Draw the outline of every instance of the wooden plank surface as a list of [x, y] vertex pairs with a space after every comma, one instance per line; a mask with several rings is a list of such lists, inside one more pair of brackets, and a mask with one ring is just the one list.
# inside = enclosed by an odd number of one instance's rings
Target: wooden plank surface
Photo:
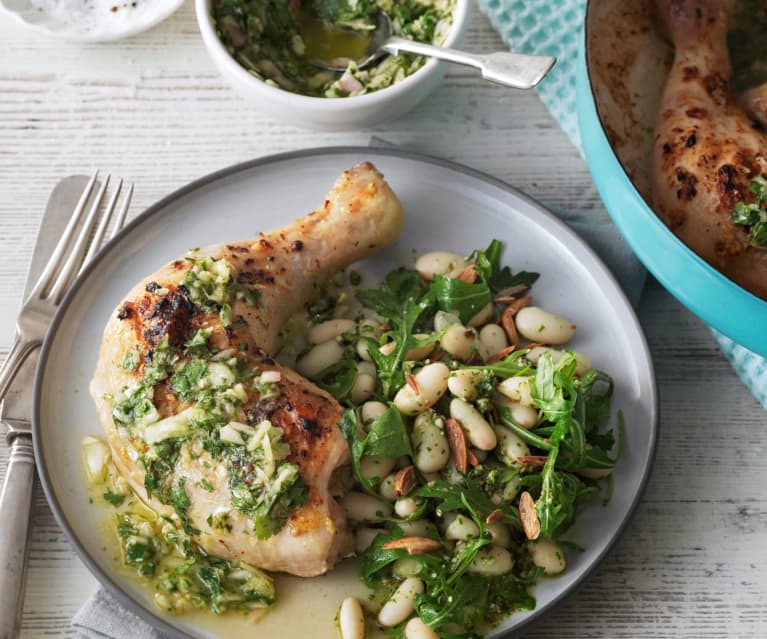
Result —
[[[188, 1], [174, 17], [148, 33], [110, 45], [73, 45], [50, 40], [24, 30], [6, 18], [0, 19], [0, 332], [0, 358], [7, 353], [38, 221], [50, 189], [60, 177], [100, 167], [136, 182], [135, 212], [192, 179], [230, 164], [269, 153], [315, 146], [366, 143], [372, 133], [409, 148], [462, 162], [512, 183], [549, 206], [604, 214], [585, 164], [534, 95], [485, 85], [470, 71], [452, 70], [443, 85], [411, 114], [369, 130], [339, 133], [309, 132], [272, 121], [238, 98], [213, 69], [197, 33], [192, 6]], [[661, 400], [661, 436], [654, 472], [644, 497], [622, 540], [581, 590], [523, 636], [531, 638], [715, 638], [763, 639], [767, 634], [767, 507], [766, 416], [721, 356], [705, 326], [652, 281], [638, 311], [654, 357]], [[70, 617], [95, 587], [95, 582], [73, 553], [38, 490], [22, 637], [71, 636]], [[485, 19], [475, 10], [465, 44], [471, 50], [491, 50], [503, 46]], [[0, 477], [7, 462], [7, 448], [0, 444]]]

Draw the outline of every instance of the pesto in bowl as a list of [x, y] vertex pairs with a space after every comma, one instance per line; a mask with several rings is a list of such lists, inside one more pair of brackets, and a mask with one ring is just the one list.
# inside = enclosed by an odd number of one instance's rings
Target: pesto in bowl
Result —
[[[355, 61], [364, 58], [375, 11], [381, 9], [392, 17], [393, 34], [427, 43], [442, 45], [452, 25], [455, 0], [315, 0], [311, 6], [302, 6], [298, 0], [212, 0], [211, 11], [217, 35], [229, 53], [244, 69], [274, 87], [306, 96], [332, 98], [364, 95], [393, 85], [421, 68], [426, 60], [423, 56], [407, 55], [388, 56], [364, 69], [359, 69]], [[319, 68], [311, 60], [336, 58], [339, 50], [349, 59], [344, 73], [336, 73]]]

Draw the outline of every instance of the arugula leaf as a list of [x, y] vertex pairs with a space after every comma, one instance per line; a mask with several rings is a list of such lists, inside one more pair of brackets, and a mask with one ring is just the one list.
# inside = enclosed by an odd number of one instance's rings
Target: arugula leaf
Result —
[[385, 398], [391, 398], [396, 390], [404, 384], [404, 374], [401, 369], [405, 354], [420, 343], [413, 335], [416, 324], [426, 311], [430, 309], [434, 302], [424, 281], [416, 271], [403, 269], [389, 273], [382, 284], [376, 289], [360, 290], [355, 294], [360, 302], [388, 320], [392, 328], [382, 336], [382, 341], [393, 341], [396, 345], [394, 351], [388, 355], [382, 354], [377, 348], [381, 345], [374, 340], [367, 337], [368, 351], [376, 366]]
[[503, 379], [510, 377], [521, 375], [532, 375], [533, 369], [525, 357], [530, 349], [521, 349], [511, 353], [504, 358], [492, 364], [485, 364], [473, 366], [466, 366], [461, 368], [466, 368], [478, 370], [486, 370]]
[[477, 480], [466, 477], [455, 485], [443, 480], [432, 481], [425, 485], [418, 488], [412, 492], [412, 496], [439, 500], [436, 510], [437, 514], [441, 516], [445, 513], [463, 510], [470, 513], [482, 522], [491, 513], [497, 509], [501, 509], [503, 513], [502, 521], [519, 529], [520, 523], [517, 512], [507, 504], [495, 505], [486, 494]]
[[351, 360], [340, 360], [319, 372], [313, 379], [313, 380], [319, 387], [333, 395], [336, 399], [341, 400], [345, 399], [350, 393], [353, 387], [357, 377], [357, 371], [356, 364]]
[[610, 409], [614, 386], [612, 378], [602, 371], [593, 368], [584, 372], [580, 379], [580, 385], [585, 403], [586, 419], [589, 424], [601, 425], [607, 422], [610, 416]]
[[398, 457], [404, 455], [412, 456], [413, 452], [402, 415], [396, 407], [391, 405], [386, 412], [372, 422], [367, 436], [364, 441], [364, 454], [391, 457]]
[[387, 411], [371, 423], [368, 434], [360, 440], [358, 418], [355, 409], [348, 409], [344, 411], [339, 426], [346, 439], [351, 453], [353, 473], [363, 490], [380, 499], [373, 483], [362, 475], [360, 468], [361, 459], [363, 455], [380, 455], [390, 457], [397, 457], [403, 455], [413, 455], [410, 442], [402, 416], [396, 407], [391, 405]]
[[492, 300], [492, 293], [483, 276], [480, 277], [480, 281], [475, 283], [468, 283], [458, 279], [440, 275], [435, 275], [431, 287], [433, 293], [441, 310], [458, 314], [462, 323], [466, 323]]
[[418, 300], [426, 293], [427, 286], [416, 270], [403, 269], [390, 272], [378, 288], [359, 291], [355, 294], [359, 301], [365, 306], [374, 310], [384, 317], [390, 318], [401, 315], [403, 305], [409, 301]]
[[504, 289], [519, 285], [524, 285], [530, 288], [538, 279], [540, 275], [536, 272], [520, 271], [513, 275], [508, 265], [491, 277], [490, 282], [491, 289], [496, 293]]

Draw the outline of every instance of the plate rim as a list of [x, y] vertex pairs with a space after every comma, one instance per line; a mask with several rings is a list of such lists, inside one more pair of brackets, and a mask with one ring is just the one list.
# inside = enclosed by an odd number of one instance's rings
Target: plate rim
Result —
[[648, 363], [650, 415], [649, 447], [646, 454], [646, 460], [636, 492], [623, 518], [617, 526], [614, 533], [600, 553], [574, 582], [545, 605], [536, 608], [514, 627], [493, 636], [497, 639], [508, 637], [542, 618], [548, 612], [579, 590], [601, 564], [624, 533], [646, 489], [656, 458], [659, 431], [659, 407], [657, 381], [651, 352], [635, 310], [612, 273], [592, 248], [571, 227], [536, 200], [499, 179], [459, 163], [417, 152], [395, 148], [349, 145], [316, 147], [266, 155], [237, 163], [207, 174], [189, 182], [147, 207], [106, 243], [79, 275], [63, 299], [52, 321], [42, 345], [34, 382], [32, 429], [35, 463], [42, 488], [51, 511], [78, 556], [102, 587], [124, 607], [152, 627], [178, 639], [196, 639], [191, 635], [170, 624], [134, 599], [102, 570], [72, 529], [56, 496], [44, 459], [40, 420], [42, 384], [53, 339], [63, 321], [76, 294], [124, 235], [166, 210], [172, 204], [199, 189], [242, 172], [277, 163], [313, 157], [356, 154], [385, 156], [414, 161], [462, 173], [520, 199], [554, 222], [566, 236], [595, 261], [603, 276], [612, 283], [619, 301], [628, 311], [632, 326], [639, 338], [639, 352]]

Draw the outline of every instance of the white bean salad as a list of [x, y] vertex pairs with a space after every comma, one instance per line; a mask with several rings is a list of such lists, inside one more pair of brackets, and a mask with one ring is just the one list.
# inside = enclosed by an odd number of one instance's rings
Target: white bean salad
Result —
[[573, 522], [581, 503], [612, 492], [611, 473], [622, 451], [623, 415], [617, 414], [617, 437], [606, 427], [611, 418], [612, 379], [569, 346], [576, 329], [564, 310], [538, 307], [530, 291], [539, 274], [501, 267], [501, 243], [495, 241], [466, 257], [444, 251], [429, 252], [417, 258], [414, 269], [394, 269], [377, 288], [364, 288], [357, 272], [348, 273], [348, 286], [326, 296], [289, 322], [282, 334], [284, 345], [277, 359], [297, 370], [334, 395], [345, 408], [340, 426], [350, 447], [354, 485], [341, 500], [353, 529], [362, 578], [372, 593], [368, 601], [348, 597], [340, 604], [337, 620], [342, 639], [361, 639], [375, 625], [407, 639], [479, 637], [514, 611], [536, 606], [529, 588], [544, 576], [559, 574], [566, 569], [565, 549], [575, 547], [559, 539]]

